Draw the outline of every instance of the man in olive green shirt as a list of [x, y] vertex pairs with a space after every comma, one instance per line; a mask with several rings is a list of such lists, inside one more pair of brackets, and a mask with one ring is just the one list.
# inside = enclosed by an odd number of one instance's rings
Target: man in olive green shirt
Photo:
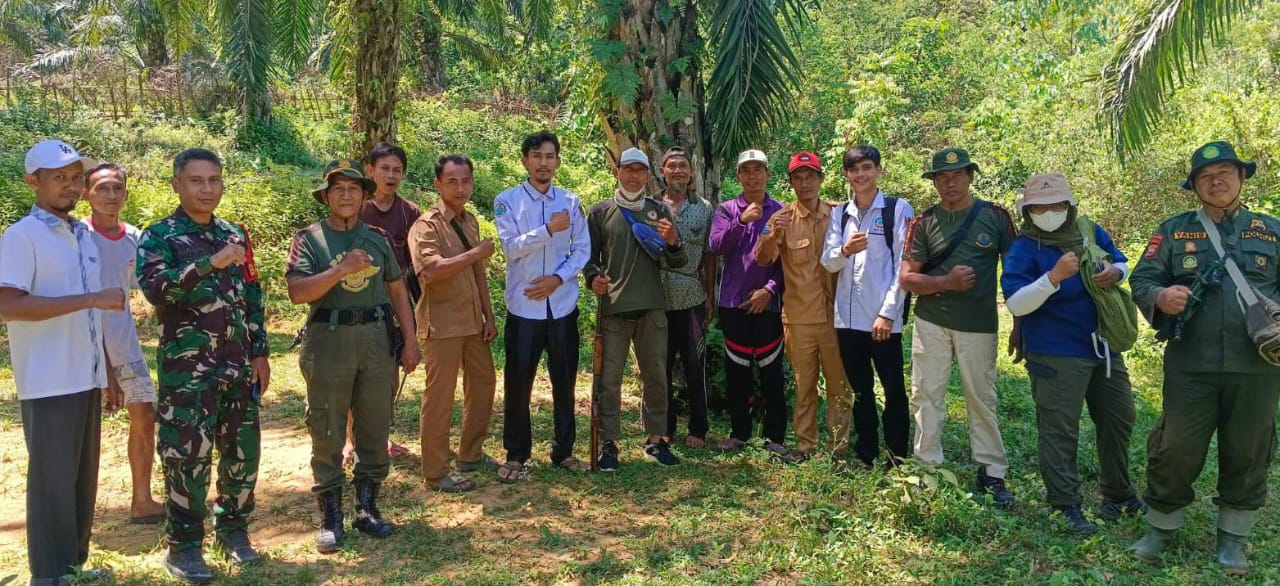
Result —
[[623, 152], [615, 172], [619, 185], [614, 197], [593, 206], [588, 216], [591, 256], [583, 272], [585, 281], [599, 297], [598, 327], [602, 335], [602, 364], [597, 398], [601, 424], [602, 448], [597, 468], [604, 471], [616, 471], [619, 465], [617, 441], [620, 436], [621, 381], [629, 348], [634, 344], [642, 391], [642, 422], [648, 437], [645, 447], [645, 457], [666, 467], [680, 463], [670, 450], [667, 425], [667, 382], [666, 378], [667, 328], [665, 296], [660, 271], [663, 266], [677, 268], [687, 264], [687, 257], [678, 240], [678, 231], [666, 206], [644, 195], [651, 175], [649, 159], [641, 150], [633, 148]]
[[991, 494], [997, 506], [1011, 506], [1015, 497], [1004, 484], [1008, 461], [998, 425], [995, 357], [997, 341], [996, 285], [997, 265], [1016, 237], [1011, 217], [1002, 207], [974, 198], [968, 190], [978, 167], [963, 149], [947, 148], [933, 154], [931, 167], [922, 177], [932, 180], [941, 201], [912, 222], [904, 248], [899, 281], [906, 290], [919, 296], [912, 339], [912, 380], [911, 409], [915, 423], [914, 457], [930, 466], [943, 462], [941, 434], [946, 414], [946, 395], [954, 357], [958, 364], [964, 392], [973, 457], [977, 464], [977, 492]]
[[[1144, 497], [1149, 506], [1147, 534], [1132, 547], [1138, 557], [1155, 562], [1182, 526], [1185, 508], [1195, 500], [1193, 484], [1202, 471], [1213, 435], [1218, 434], [1217, 561], [1228, 574], [1247, 574], [1246, 542], [1267, 495], [1267, 469], [1275, 442], [1275, 417], [1280, 389], [1280, 369], [1264, 361], [1248, 336], [1242, 306], [1237, 302], [1236, 285], [1215, 263], [1221, 259], [1207, 230], [1216, 230], [1228, 256], [1240, 269], [1248, 283], [1267, 299], [1280, 300], [1280, 220], [1245, 209], [1239, 201], [1243, 182], [1255, 173], [1256, 164], [1239, 160], [1231, 144], [1216, 141], [1200, 147], [1192, 156], [1191, 170], [1182, 188], [1195, 191], [1202, 207], [1167, 218], [1149, 241], [1130, 279], [1134, 299], [1153, 327], [1169, 338], [1164, 357], [1163, 413], [1148, 441], [1147, 487]], [[1198, 303], [1188, 298], [1197, 276], [1216, 284], [1204, 287]]]

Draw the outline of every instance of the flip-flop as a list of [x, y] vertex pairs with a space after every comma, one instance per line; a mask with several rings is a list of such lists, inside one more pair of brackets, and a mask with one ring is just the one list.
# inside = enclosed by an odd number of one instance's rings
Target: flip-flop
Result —
[[166, 518], [166, 513], [159, 513], [140, 517], [130, 517], [130, 524], [135, 525], [154, 525], [163, 522]]

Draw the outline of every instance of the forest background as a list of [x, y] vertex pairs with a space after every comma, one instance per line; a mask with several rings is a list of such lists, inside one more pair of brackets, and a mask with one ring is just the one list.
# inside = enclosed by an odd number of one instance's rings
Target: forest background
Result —
[[[249, 226], [266, 286], [279, 382], [270, 409], [280, 455], [262, 506], [280, 525], [267, 541], [272, 563], [231, 580], [282, 582], [579, 582], [838, 583], [915, 582], [1212, 583], [1221, 577], [1210, 561], [1212, 507], [1197, 507], [1189, 536], [1169, 568], [1153, 570], [1129, 559], [1123, 550], [1141, 525], [1120, 525], [1086, 541], [1071, 540], [1047, 521], [1035, 464], [1034, 410], [1022, 368], [1001, 362], [1002, 412], [1022, 506], [1013, 514], [994, 513], [969, 501], [963, 403], [954, 395], [946, 439], [950, 465], [942, 470], [866, 475], [816, 461], [775, 476], [763, 456], [718, 459], [698, 450], [682, 454], [694, 464], [672, 475], [638, 466], [613, 480], [566, 477], [547, 469], [516, 489], [485, 483], [477, 502], [428, 496], [415, 481], [415, 460], [397, 462], [398, 518], [407, 525], [400, 543], [359, 541], [358, 552], [331, 559], [311, 557], [302, 384], [287, 345], [304, 312], [288, 303], [282, 278], [287, 244], [297, 230], [326, 214], [308, 194], [326, 160], [360, 155], [372, 140], [393, 139], [410, 153], [403, 197], [434, 206], [432, 163], [439, 154], [465, 152], [477, 163], [474, 207], [491, 236], [492, 200], [500, 191], [523, 180], [518, 141], [529, 132], [548, 127], [561, 138], [563, 166], [555, 181], [591, 205], [612, 193], [611, 156], [635, 143], [655, 154], [674, 143], [694, 150], [702, 195], [716, 200], [735, 196], [731, 161], [748, 145], [770, 154], [770, 193], [786, 201], [785, 162], [797, 150], [816, 150], [825, 158], [827, 199], [847, 198], [838, 155], [850, 145], [869, 141], [885, 153], [883, 188], [923, 211], [936, 197], [919, 175], [930, 152], [951, 144], [967, 148], [981, 167], [974, 193], [1010, 207], [1028, 174], [1065, 172], [1086, 213], [1107, 228], [1133, 257], [1164, 216], [1195, 206], [1194, 197], [1177, 188], [1195, 146], [1225, 138], [1260, 166], [1244, 195], [1252, 209], [1280, 213], [1280, 100], [1280, 2], [1227, 2], [1200, 22], [1217, 23], [1224, 12], [1237, 16], [1190, 50], [1200, 55], [1193, 70], [1165, 54], [1166, 83], [1136, 97], [1160, 115], [1115, 124], [1113, 68], [1138, 28], [1175, 3], [1132, 0], [653, 1], [261, 0], [66, 0], [58, 2], [0, 0], [0, 231], [26, 213], [33, 197], [21, 178], [24, 150], [46, 136], [67, 139], [89, 156], [117, 162], [129, 170], [131, 198], [123, 219], [142, 227], [172, 212], [177, 199], [168, 185], [172, 155], [189, 146], [209, 147], [224, 157], [229, 184], [219, 214]], [[124, 582], [157, 580], [157, 535], [114, 524], [108, 513], [96, 555], [119, 568]], [[1148, 330], [1129, 358], [1140, 405], [1132, 468], [1141, 480], [1146, 435], [1159, 409], [1160, 351]], [[1, 493], [21, 502], [24, 455], [6, 347], [0, 350]], [[1269, 505], [1254, 542], [1255, 578], [1280, 580], [1276, 507]], [[23, 578], [21, 503], [0, 532], [1, 573]], [[411, 444], [416, 438], [417, 373], [397, 411], [395, 435]], [[1085, 424], [1081, 462], [1089, 491], [1097, 486], [1090, 425]], [[501, 323], [504, 261], [499, 252], [488, 273]], [[146, 305], [136, 304], [151, 353], [155, 334]], [[583, 294], [583, 331], [594, 328], [594, 299]], [[543, 380], [536, 424], [550, 421]], [[1211, 496], [1216, 463], [1201, 480], [1201, 496]], [[103, 433], [121, 435], [128, 422], [115, 415]], [[500, 456], [500, 409], [488, 450]], [[103, 459], [123, 467], [123, 447]], [[719, 360], [716, 334], [707, 349]]]

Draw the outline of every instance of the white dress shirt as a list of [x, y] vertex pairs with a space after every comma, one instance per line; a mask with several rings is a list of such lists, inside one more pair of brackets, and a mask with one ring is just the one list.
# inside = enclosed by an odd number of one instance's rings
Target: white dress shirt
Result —
[[[877, 317], [883, 316], [893, 320], [892, 333], [901, 333], [905, 316], [901, 315], [906, 292], [899, 286], [898, 275], [908, 225], [914, 214], [912, 207], [905, 199], [898, 198], [894, 220], [892, 249], [886, 244], [884, 219], [885, 195], [878, 191], [870, 208], [859, 217], [859, 211], [853, 199], [833, 209], [822, 256], [822, 263], [827, 270], [838, 275], [835, 299], [834, 325], [838, 329], [849, 329], [870, 332]], [[848, 257], [843, 256], [842, 247], [851, 235], [858, 231], [867, 232], [867, 249]]]
[[[552, 186], [543, 195], [527, 180], [520, 185], [509, 189], [496, 196], [494, 207], [498, 235], [507, 258], [506, 288], [504, 296], [509, 313], [525, 319], [559, 319], [573, 312], [577, 305], [579, 290], [577, 278], [589, 259], [590, 243], [587, 225], [578, 197], [571, 192]], [[533, 301], [523, 293], [537, 277], [556, 274], [564, 282], [547, 300]], [[569, 211], [570, 227], [553, 235], [546, 226], [552, 215], [561, 211]]]

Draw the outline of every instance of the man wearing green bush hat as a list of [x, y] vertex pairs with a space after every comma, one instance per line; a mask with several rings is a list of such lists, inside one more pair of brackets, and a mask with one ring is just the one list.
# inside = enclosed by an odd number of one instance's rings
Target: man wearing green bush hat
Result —
[[375, 538], [387, 537], [394, 527], [382, 518], [377, 503], [380, 487], [389, 472], [390, 460], [385, 448], [390, 429], [397, 363], [409, 373], [420, 362], [409, 291], [387, 234], [361, 221], [358, 214], [374, 186], [358, 161], [337, 160], [326, 166], [322, 182], [311, 195], [329, 207], [329, 217], [298, 232], [290, 248], [286, 274], [290, 302], [312, 306], [298, 362], [307, 386], [307, 423], [312, 441], [311, 465], [315, 484], [312, 489], [323, 516], [316, 549], [322, 553], [334, 552], [344, 543], [342, 490], [345, 480], [342, 459], [348, 411], [352, 417], [356, 459], [353, 474], [356, 507], [353, 527]]
[[973, 459], [979, 464], [976, 485], [979, 493], [990, 493], [996, 506], [1011, 506], [1016, 498], [1003, 481], [1009, 465], [997, 420], [996, 355], [998, 320], [996, 305], [997, 266], [1016, 237], [1011, 217], [1003, 207], [971, 196], [970, 187], [978, 168], [964, 149], [951, 147], [935, 152], [923, 178], [932, 181], [940, 202], [914, 220], [908, 232], [900, 273], [900, 286], [919, 296], [912, 345], [911, 411], [916, 424], [914, 454], [919, 461], [935, 466], [943, 461], [941, 436], [947, 413], [945, 400], [954, 358], [957, 363], [964, 392]]
[[1242, 183], [1254, 175], [1256, 164], [1239, 159], [1232, 145], [1222, 141], [1205, 144], [1193, 153], [1189, 175], [1180, 187], [1196, 193], [1200, 207], [1166, 219], [1148, 243], [1131, 277], [1133, 298], [1161, 338], [1166, 338], [1162, 414], [1148, 441], [1147, 488], [1143, 497], [1150, 507], [1147, 534], [1132, 547], [1138, 558], [1156, 562], [1183, 524], [1185, 509], [1195, 501], [1194, 483], [1202, 471], [1212, 439], [1217, 434], [1219, 450], [1217, 497], [1217, 561], [1228, 574], [1248, 573], [1247, 541], [1267, 494], [1267, 470], [1275, 444], [1275, 417], [1280, 389], [1280, 370], [1267, 344], [1276, 342], [1267, 328], [1274, 329], [1275, 301], [1280, 299], [1280, 220], [1246, 209], [1241, 202]]

